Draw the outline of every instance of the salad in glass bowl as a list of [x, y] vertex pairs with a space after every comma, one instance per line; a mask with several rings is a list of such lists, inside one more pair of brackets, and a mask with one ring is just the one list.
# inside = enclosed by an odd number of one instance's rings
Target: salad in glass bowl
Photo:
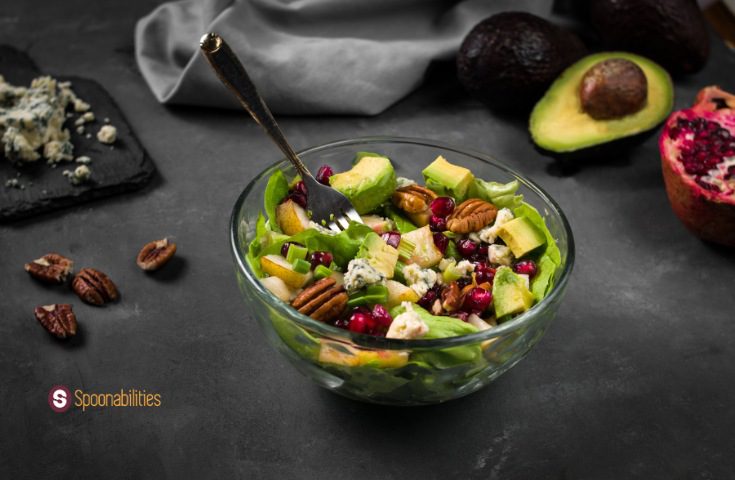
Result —
[[[282, 164], [266, 172], [254, 181], [261, 185], [263, 210], [245, 215], [242, 196], [233, 214], [233, 244], [242, 291], [258, 306], [256, 316], [274, 344], [303, 371], [326, 387], [351, 397], [381, 403], [406, 404], [436, 403], [460, 396], [480, 388], [522, 358], [538, 340], [555, 311], [571, 265], [571, 231], [555, 205], [535, 187], [531, 193], [540, 197], [537, 206], [525, 200], [519, 188], [535, 186], [508, 171], [481, 179], [482, 170], [467, 168], [465, 158], [485, 159], [445, 146], [403, 139], [348, 141], [321, 147], [321, 155], [300, 154], [307, 163], [334, 158], [336, 150], [343, 157], [318, 165], [316, 179], [348, 196], [364, 223], [353, 222], [344, 230], [337, 233], [310, 219], [309, 194], [300, 178]], [[412, 145], [411, 163], [423, 162], [419, 171], [401, 171], [408, 163], [396, 145]], [[242, 195], [251, 199], [251, 187]], [[344, 155], [350, 146], [358, 148]]]

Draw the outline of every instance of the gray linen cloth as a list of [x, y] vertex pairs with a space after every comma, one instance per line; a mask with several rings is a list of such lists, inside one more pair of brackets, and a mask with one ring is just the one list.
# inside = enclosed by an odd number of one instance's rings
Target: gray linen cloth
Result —
[[535, 0], [522, 1], [376, 0], [185, 0], [163, 4], [138, 22], [135, 32], [135, 53], [140, 70], [157, 99], [163, 103], [238, 108], [234, 98], [220, 83], [198, 49], [199, 38], [206, 32], [214, 31], [224, 38], [243, 62], [251, 77], [273, 111], [282, 114], [378, 114], [409, 93], [420, 84], [427, 67], [432, 60], [453, 58], [463, 38], [476, 23], [495, 12], [506, 10], [523, 10], [545, 16], [550, 9], [550, 2]]

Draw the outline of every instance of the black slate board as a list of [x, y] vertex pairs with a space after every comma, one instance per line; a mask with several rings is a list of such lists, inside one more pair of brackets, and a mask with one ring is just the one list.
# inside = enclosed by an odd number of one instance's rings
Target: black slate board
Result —
[[[91, 180], [81, 185], [73, 186], [61, 172], [65, 169], [73, 170], [78, 164], [71, 162], [62, 162], [54, 169], [42, 158], [35, 162], [18, 166], [6, 160], [0, 147], [0, 222], [6, 222], [142, 187], [150, 180], [155, 172], [155, 167], [138, 140], [115, 102], [102, 86], [92, 80], [76, 77], [56, 77], [62, 80], [70, 80], [75, 94], [91, 105], [96, 118], [94, 122], [85, 124], [85, 134], [78, 134], [74, 124], [77, 114], [67, 120], [64, 126], [70, 130], [75, 157], [86, 155], [92, 159], [90, 166], [92, 173]], [[26, 54], [12, 47], [0, 45], [0, 73], [9, 82], [16, 85], [29, 85], [31, 80], [42, 73]], [[117, 129], [117, 139], [113, 146], [103, 144], [96, 139], [96, 133], [103, 124], [106, 117]], [[18, 178], [24, 189], [4, 187], [7, 179]], [[86, 132], [92, 133], [92, 138], [86, 138]]]

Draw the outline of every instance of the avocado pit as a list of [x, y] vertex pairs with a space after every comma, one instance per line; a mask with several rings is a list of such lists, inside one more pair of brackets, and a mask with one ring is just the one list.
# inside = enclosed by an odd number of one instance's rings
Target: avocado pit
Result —
[[647, 79], [642, 69], [634, 62], [620, 58], [612, 58], [600, 62], [591, 67], [584, 75], [580, 84], [579, 94], [583, 111], [596, 120], [606, 120], [620, 118], [640, 111], [646, 104], [648, 90]]

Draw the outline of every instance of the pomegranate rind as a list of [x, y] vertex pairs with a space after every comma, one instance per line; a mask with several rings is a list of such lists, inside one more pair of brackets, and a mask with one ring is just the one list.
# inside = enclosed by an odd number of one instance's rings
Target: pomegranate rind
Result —
[[[673, 211], [683, 224], [693, 233], [704, 240], [730, 247], [735, 247], [735, 194], [710, 191], [699, 186], [691, 175], [687, 174], [682, 163], [678, 160], [679, 149], [675, 141], [669, 137], [669, 130], [675, 126], [678, 118], [692, 119], [698, 117], [716, 121], [735, 134], [735, 96], [713, 86], [700, 90], [695, 104], [692, 108], [674, 112], [667, 120], [659, 140], [659, 149], [661, 154], [662, 170], [666, 191]], [[724, 110], [711, 100], [715, 98], [723, 98], [729, 108]], [[723, 121], [724, 112], [732, 113], [732, 120]]]

